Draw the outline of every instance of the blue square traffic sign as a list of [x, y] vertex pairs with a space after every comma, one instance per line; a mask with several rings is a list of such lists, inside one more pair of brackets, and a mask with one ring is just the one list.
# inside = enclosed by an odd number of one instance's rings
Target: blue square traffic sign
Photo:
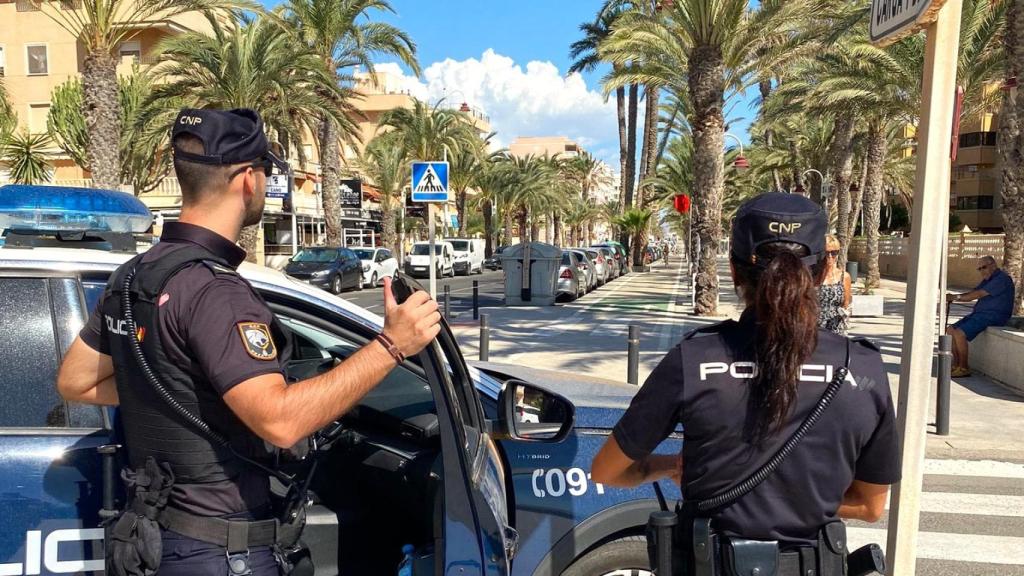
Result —
[[449, 201], [449, 167], [448, 162], [412, 162], [411, 198], [413, 202], [436, 202], [443, 203]]

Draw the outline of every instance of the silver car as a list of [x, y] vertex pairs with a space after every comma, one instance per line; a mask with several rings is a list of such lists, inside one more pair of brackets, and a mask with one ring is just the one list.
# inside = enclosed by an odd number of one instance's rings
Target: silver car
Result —
[[593, 264], [598, 287], [607, 283], [610, 279], [610, 269], [605, 258], [600, 252], [599, 250], [592, 248], [582, 248], [586, 253], [588, 257]]
[[581, 261], [578, 255], [574, 251], [567, 250], [562, 252], [561, 264], [559, 270], [557, 295], [563, 295], [568, 296], [572, 301], [587, 293], [587, 278], [586, 274], [581, 266]]
[[608, 281], [618, 278], [621, 274], [621, 270], [616, 261], [613, 249], [606, 247], [593, 247], [589, 249], [597, 250], [601, 255], [604, 260], [608, 273]]
[[590, 292], [599, 285], [598, 278], [594, 264], [584, 249], [572, 248], [574, 249], [568, 249], [575, 254], [580, 259], [580, 265], [584, 272], [586, 277], [585, 288], [586, 292]]

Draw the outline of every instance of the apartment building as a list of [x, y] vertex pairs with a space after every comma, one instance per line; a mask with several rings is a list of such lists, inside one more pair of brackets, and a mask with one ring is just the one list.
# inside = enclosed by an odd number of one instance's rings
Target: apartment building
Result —
[[530, 155], [539, 156], [558, 156], [564, 159], [578, 156], [581, 150], [577, 143], [564, 136], [523, 137], [519, 136], [509, 145], [509, 151], [512, 156], [523, 157]]

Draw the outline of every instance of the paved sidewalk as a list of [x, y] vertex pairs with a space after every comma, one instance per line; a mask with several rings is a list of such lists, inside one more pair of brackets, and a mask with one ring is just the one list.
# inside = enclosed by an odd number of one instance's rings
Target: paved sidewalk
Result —
[[[634, 273], [615, 281], [575, 302], [546, 307], [504, 307], [482, 308], [480, 312], [490, 314], [491, 333], [490, 360], [586, 374], [625, 381], [628, 325], [635, 324], [641, 329], [641, 348], [639, 374], [641, 383], [664, 355], [687, 331], [730, 317], [736, 318], [742, 310], [722, 262], [719, 318], [693, 317], [690, 302], [690, 290], [685, 264], [674, 259], [669, 266], [659, 263], [646, 273]], [[938, 437], [930, 425], [927, 452], [928, 458], [1024, 462], [1024, 440], [1019, 436], [1024, 418], [1024, 398], [981, 376], [955, 380], [952, 387], [950, 436]], [[870, 338], [881, 347], [894, 396], [898, 389], [899, 365], [901, 356], [905, 283], [885, 279], [875, 293], [886, 297], [884, 317], [855, 319], [851, 328], [853, 334]], [[478, 327], [464, 324], [454, 328], [468, 358], [475, 359], [478, 353]], [[934, 399], [934, 380], [930, 385]]]

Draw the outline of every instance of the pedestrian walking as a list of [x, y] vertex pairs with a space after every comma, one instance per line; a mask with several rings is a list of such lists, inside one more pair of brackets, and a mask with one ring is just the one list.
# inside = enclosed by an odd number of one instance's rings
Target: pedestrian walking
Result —
[[262, 219], [267, 179], [275, 167], [283, 171], [288, 167], [271, 149], [258, 113], [244, 109], [228, 111], [182, 109], [172, 128], [174, 167], [183, 194], [180, 221], [165, 223], [160, 243], [117, 269], [86, 325], [65, 356], [58, 376], [58, 389], [66, 401], [120, 406], [128, 466], [122, 474], [128, 483], [128, 507], [106, 536], [107, 573], [119, 576], [153, 575], [158, 569], [160, 576], [278, 576], [306, 564], [299, 543], [307, 500], [300, 482], [294, 482], [279, 515], [270, 491], [270, 476], [288, 479], [273, 468], [275, 459], [264, 442], [286, 450], [339, 418], [409, 355], [419, 352], [439, 332], [437, 305], [420, 291], [398, 306], [385, 279], [385, 325], [381, 334], [335, 368], [315, 378], [286, 384], [284, 370], [292, 350], [288, 332], [255, 290], [236, 271], [247, 255], [236, 244], [243, 227], [258, 224]]
[[[879, 349], [864, 339], [851, 340], [818, 328], [817, 279], [824, 263], [826, 217], [818, 206], [803, 196], [772, 193], [755, 197], [740, 207], [733, 222], [730, 261], [735, 288], [747, 306], [741, 317], [691, 332], [663, 358], [632, 402], [592, 464], [592, 480], [608, 485], [627, 487], [668, 477], [681, 478], [683, 501], [679, 511], [679, 533], [673, 552], [690, 574], [757, 574], [838, 576], [846, 574], [845, 526], [840, 519], [878, 520], [885, 506], [890, 485], [900, 480], [897, 434], [892, 400]], [[654, 455], [655, 447], [681, 425], [687, 438], [680, 455]]]
[[818, 288], [819, 314], [818, 323], [820, 327], [844, 336], [848, 334], [850, 313], [850, 308], [852, 301], [852, 283], [851, 276], [846, 271], [839, 268], [837, 263], [840, 252], [840, 244], [838, 238], [830, 234], [825, 236], [825, 262], [821, 273], [822, 281]]

